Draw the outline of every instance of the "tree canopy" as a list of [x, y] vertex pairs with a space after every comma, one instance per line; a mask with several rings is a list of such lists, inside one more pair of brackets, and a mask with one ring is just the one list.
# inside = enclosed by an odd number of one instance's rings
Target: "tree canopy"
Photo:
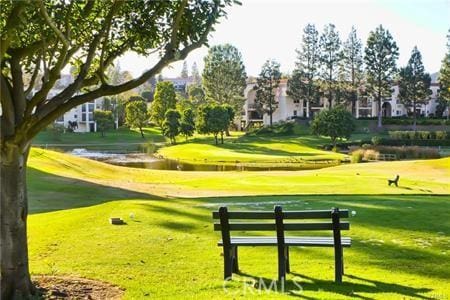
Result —
[[351, 134], [355, 129], [355, 123], [353, 117], [343, 106], [339, 105], [333, 108], [323, 110], [316, 115], [311, 125], [311, 129], [314, 134], [326, 136], [330, 137], [332, 142], [333, 146], [336, 146], [337, 138], [349, 138]]
[[262, 69], [257, 79], [254, 89], [256, 92], [256, 96], [255, 101], [262, 111], [269, 114], [270, 121], [270, 126], [272, 126], [273, 120], [272, 116], [274, 111], [278, 108], [278, 102], [275, 98], [275, 93], [278, 88], [281, 79], [280, 64], [274, 60], [267, 60], [262, 67]]
[[382, 127], [382, 99], [385, 98], [391, 97], [392, 93], [392, 82], [397, 70], [396, 64], [399, 54], [397, 45], [389, 31], [384, 29], [382, 25], [379, 25], [375, 30], [370, 32], [367, 42], [364, 59], [366, 64], [366, 68], [367, 88], [369, 92], [377, 102], [378, 116], [378, 127]]
[[[100, 1], [86, 0], [74, 1], [52, 0], [21, 1], [1, 0], [0, 20], [0, 95], [2, 111], [1, 120], [1, 212], [2, 226], [1, 299], [28, 298], [34, 291], [29, 275], [26, 234], [26, 181], [25, 174], [28, 151], [33, 137], [62, 114], [79, 105], [101, 97], [115, 95], [132, 89], [144, 83], [170, 63], [184, 59], [193, 50], [206, 44], [208, 36], [220, 18], [226, 15], [225, 8], [238, 1], [231, 0], [216, 0], [212, 1], [192, 0], [168, 1], [135, 0], [131, 1]], [[117, 58], [127, 52], [154, 57], [155, 64], [135, 79], [116, 84], [107, 75], [107, 70], [113, 66]], [[61, 72], [72, 65], [74, 80], [56, 94], [49, 93], [61, 77]]]
[[161, 127], [164, 121], [167, 110], [176, 108], [176, 94], [174, 86], [172, 82], [166, 81], [161, 81], [163, 82], [158, 82], [155, 91], [154, 95], [154, 99], [151, 105], [151, 111], [150, 116], [151, 120]]
[[425, 72], [420, 51], [415, 47], [414, 47], [407, 65], [400, 69], [398, 80], [399, 94], [398, 96], [400, 101], [407, 107], [412, 108], [414, 121], [413, 125], [416, 130], [417, 114], [416, 109], [418, 105], [427, 103], [432, 92], [430, 88], [431, 82], [431, 78], [429, 74]]
[[207, 101], [213, 101], [219, 104], [229, 104], [237, 111], [241, 111], [244, 101], [243, 92], [246, 86], [246, 77], [245, 67], [243, 63], [241, 54], [237, 48], [229, 44], [222, 45], [217, 45], [210, 48], [207, 55], [204, 59], [205, 64], [202, 75], [202, 84]]
[[94, 110], [93, 117], [94, 115], [94, 121], [96, 122], [97, 130], [101, 132], [101, 136], [104, 137], [107, 130], [114, 128], [114, 117], [112, 111], [102, 110]]
[[316, 81], [320, 64], [319, 34], [314, 24], [307, 24], [303, 31], [302, 42], [300, 49], [296, 49], [297, 55], [296, 67], [293, 72], [287, 83], [288, 87], [287, 94], [295, 100], [299, 101], [304, 99], [306, 103], [306, 117], [309, 118], [310, 112], [309, 108], [312, 101], [316, 98], [317, 90], [317, 86]]

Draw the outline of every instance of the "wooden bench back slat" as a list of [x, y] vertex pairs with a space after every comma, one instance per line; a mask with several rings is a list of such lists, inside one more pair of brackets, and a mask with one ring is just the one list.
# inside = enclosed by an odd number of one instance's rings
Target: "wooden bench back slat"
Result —
[[[284, 231], [300, 231], [323, 230], [333, 230], [333, 224], [330, 222], [320, 222], [316, 223], [284, 223]], [[232, 231], [276, 231], [276, 223], [229, 223], [229, 230]], [[340, 222], [339, 230], [349, 230], [350, 226], [349, 222]], [[222, 227], [220, 223], [214, 223], [214, 231], [221, 231]]]
[[[283, 219], [331, 219], [331, 210], [308, 210], [304, 211], [291, 211], [283, 212]], [[228, 212], [228, 219], [262, 219], [275, 220], [275, 213], [268, 211], [248, 211], [244, 212]], [[349, 210], [339, 210], [340, 218], [349, 218]], [[213, 214], [213, 219], [220, 219], [219, 212], [215, 211]]]

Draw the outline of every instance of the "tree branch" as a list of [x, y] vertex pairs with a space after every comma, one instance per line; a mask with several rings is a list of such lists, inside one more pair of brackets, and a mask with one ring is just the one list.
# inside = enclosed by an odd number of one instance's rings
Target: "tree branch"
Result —
[[31, 92], [35, 84], [36, 79], [39, 73], [40, 65], [40, 63], [42, 58], [43, 57], [39, 56], [37, 61], [35, 64], [35, 68], [32, 75], [28, 88], [24, 91], [25, 97]]
[[55, 33], [58, 38], [63, 44], [65, 48], [69, 48], [70, 44], [70, 43], [66, 38], [63, 33], [59, 30], [52, 20], [48, 14], [47, 10], [43, 1], [42, 0], [38, 0], [38, 4], [40, 11], [41, 14], [47, 24]]

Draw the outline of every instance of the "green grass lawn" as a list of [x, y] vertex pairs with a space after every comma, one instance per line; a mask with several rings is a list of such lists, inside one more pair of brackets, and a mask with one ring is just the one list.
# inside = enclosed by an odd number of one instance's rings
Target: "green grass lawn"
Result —
[[259, 136], [255, 137], [247, 136], [232, 136], [226, 139], [224, 144], [215, 145], [212, 138], [197, 138], [185, 143], [173, 146], [165, 147], [158, 150], [158, 154], [166, 158], [178, 160], [185, 162], [198, 163], [227, 163], [232, 164], [239, 163], [250, 164], [248, 163], [273, 164], [300, 163], [314, 160], [318, 161], [323, 160], [340, 160], [345, 158], [346, 156], [342, 154], [318, 149], [319, 146], [328, 142], [328, 138], [322, 138], [304, 134], [306, 135], [280, 136]]
[[[445, 299], [449, 297], [448, 279], [450, 275], [449, 247], [450, 217], [450, 159], [350, 165], [312, 171], [260, 173], [254, 172], [195, 172], [157, 171], [116, 167], [55, 152], [33, 149], [30, 156], [28, 177], [30, 198], [29, 241], [31, 270], [33, 274], [68, 274], [111, 282], [125, 289], [125, 299], [141, 299], [147, 297], [159, 299], [233, 299], [262, 297], [268, 299], [298, 297], [306, 299]], [[348, 208], [357, 212], [356, 217], [350, 219], [352, 226], [348, 234], [353, 240], [352, 248], [345, 250], [346, 275], [342, 285], [333, 284], [333, 249], [301, 248], [291, 249], [291, 270], [285, 292], [275, 291], [260, 294], [250, 281], [262, 277], [267, 283], [277, 277], [276, 249], [271, 247], [243, 248], [240, 252], [240, 266], [242, 273], [223, 287], [221, 249], [215, 245], [220, 235], [212, 230], [211, 211], [224, 204], [234, 209], [253, 210], [272, 209], [276, 202], [288, 210], [301, 209]], [[400, 188], [387, 187], [386, 178], [398, 172], [401, 176]], [[128, 225], [114, 227], [108, 223], [108, 218], [113, 216], [123, 217]], [[304, 292], [299, 292], [293, 281], [301, 283]], [[304, 195], [312, 192], [319, 195]]]

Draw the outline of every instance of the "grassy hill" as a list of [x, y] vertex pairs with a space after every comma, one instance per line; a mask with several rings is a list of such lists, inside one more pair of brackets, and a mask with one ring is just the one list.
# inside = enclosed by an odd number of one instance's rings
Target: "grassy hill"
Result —
[[[32, 274], [73, 275], [111, 282], [125, 289], [125, 299], [139, 299], [150, 297], [157, 299], [253, 299], [257, 296], [266, 299], [286, 299], [300, 296], [309, 299], [383, 299], [449, 297], [446, 281], [450, 276], [450, 261], [448, 255], [450, 224], [450, 195], [435, 196], [439, 193], [449, 194], [449, 159], [403, 162], [350, 165], [305, 172], [197, 172], [155, 171], [117, 167], [56, 152], [33, 149], [30, 156], [28, 175], [30, 200], [29, 235], [30, 262]], [[221, 249], [215, 245], [220, 235], [212, 230], [211, 211], [224, 204], [234, 209], [254, 210], [272, 209], [275, 202], [290, 210], [330, 208], [336, 206], [357, 211], [356, 217], [351, 219], [352, 228], [347, 234], [353, 238], [353, 247], [345, 250], [346, 274], [343, 285], [333, 284], [333, 249], [299, 248], [291, 249], [291, 270], [285, 292], [272, 290], [267, 293], [259, 293], [252, 282], [262, 277], [268, 285], [277, 275], [276, 250], [269, 247], [241, 249], [240, 254], [241, 273], [223, 287]], [[397, 172], [401, 175], [400, 188], [388, 188], [385, 179]], [[123, 217], [128, 225], [114, 227], [108, 223], [108, 217]], [[303, 291], [299, 291], [293, 281], [301, 284]], [[418, 195], [399, 195], [403, 193], [413, 193]], [[289, 196], [276, 194], [304, 194]], [[305, 193], [325, 194], [321, 195], [306, 195]]]

